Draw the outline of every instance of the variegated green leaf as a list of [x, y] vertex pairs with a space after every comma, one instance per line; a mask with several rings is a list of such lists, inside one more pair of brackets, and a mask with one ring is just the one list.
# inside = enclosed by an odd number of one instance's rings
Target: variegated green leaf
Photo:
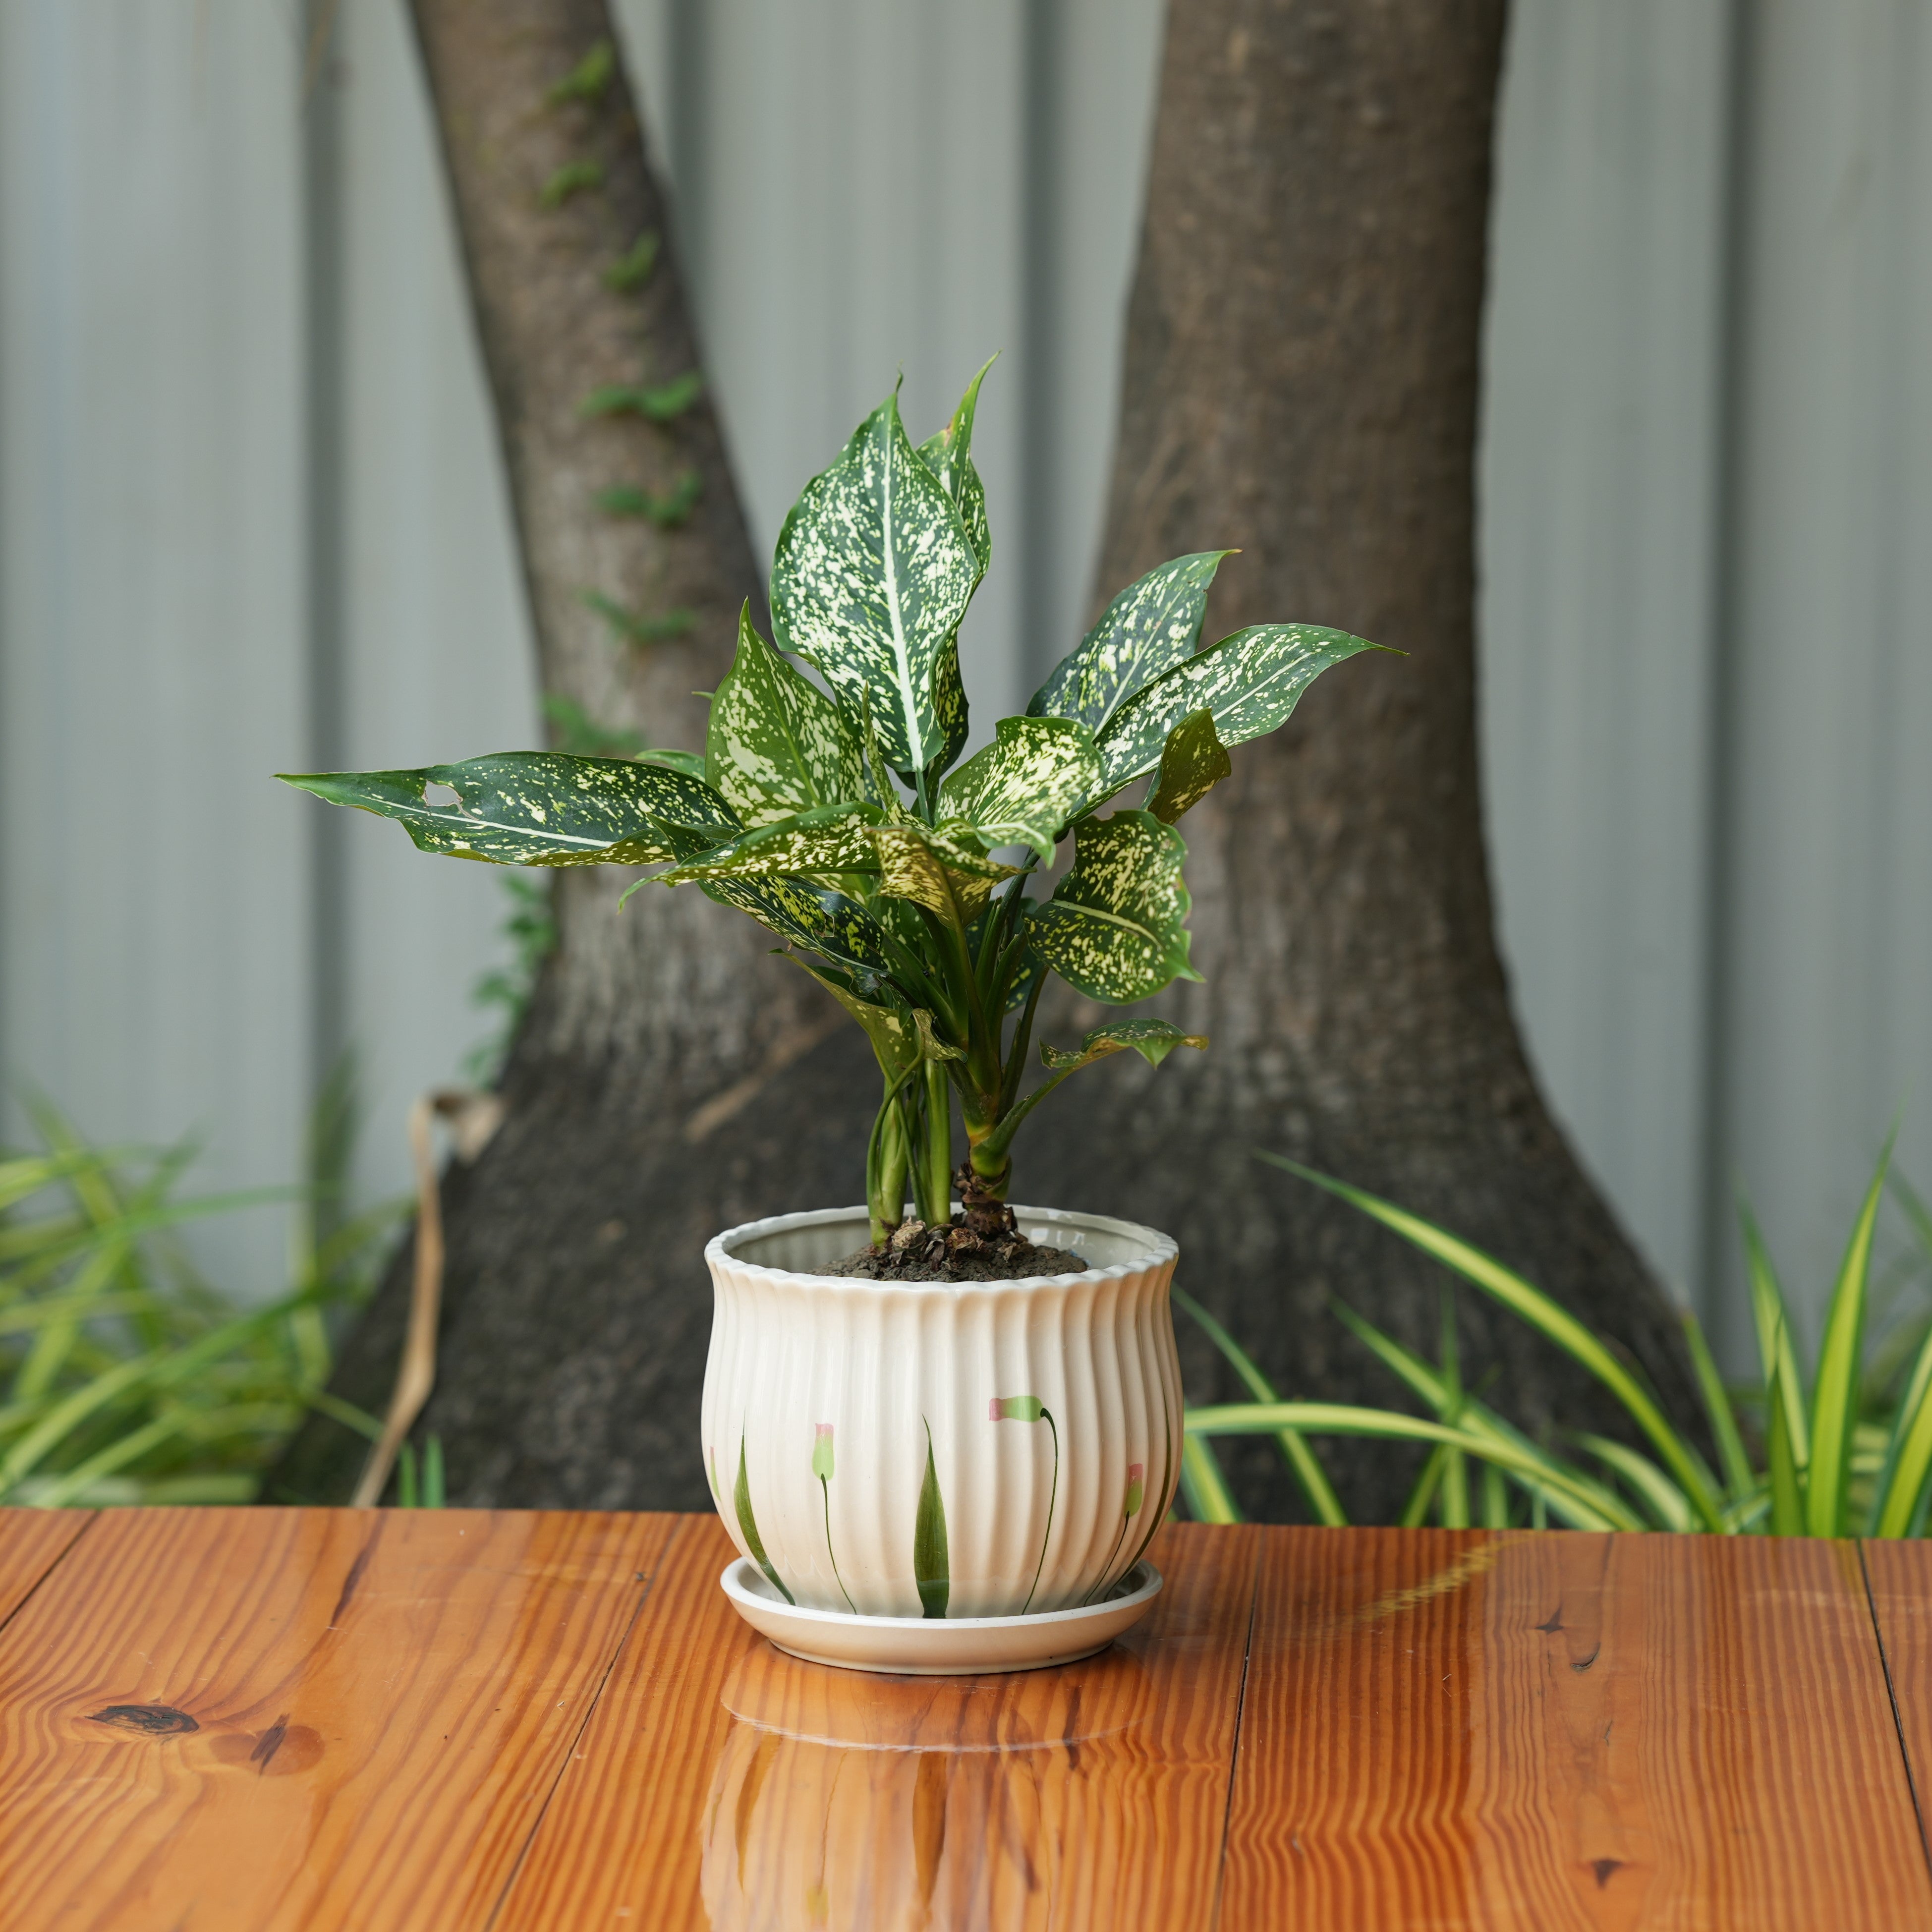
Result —
[[[398, 820], [418, 848], [427, 852], [496, 863], [534, 866], [655, 863], [716, 844], [741, 829], [729, 803], [702, 780], [658, 764], [544, 752], [512, 752], [411, 770], [278, 776], [285, 782], [331, 802]], [[431, 787], [453, 794], [447, 802], [430, 799]]]
[[1177, 978], [1199, 979], [1189, 962], [1190, 937], [1184, 924], [1192, 903], [1181, 876], [1186, 849], [1180, 835], [1142, 810], [1122, 810], [1103, 820], [1083, 821], [1076, 829], [1076, 861], [1052, 898], [1030, 911], [1028, 929], [1032, 946], [1054, 970], [1089, 998], [1124, 1004], [1149, 997]]
[[822, 970], [809, 961], [795, 955], [788, 955], [823, 986], [865, 1031], [888, 1085], [893, 1085], [924, 1057], [922, 1039], [914, 1016], [904, 1009], [863, 1000], [840, 980]]
[[638, 762], [660, 766], [708, 783], [706, 759], [704, 754], [670, 748], [653, 748], [640, 753]]
[[1163, 822], [1172, 825], [1232, 772], [1232, 760], [1216, 730], [1212, 712], [1204, 708], [1188, 714], [1169, 733], [1162, 754], [1158, 776], [1146, 808]]
[[805, 876], [874, 871], [878, 863], [870, 836], [880, 816], [879, 808], [868, 802], [848, 802], [815, 808], [748, 832], [694, 856], [662, 876], [668, 886], [728, 877], [757, 874]]
[[970, 450], [980, 387], [995, 358], [990, 358], [973, 378], [946, 428], [920, 446], [919, 454], [958, 509], [982, 575], [990, 564], [991, 547], [983, 487], [970, 457]]
[[953, 819], [933, 827], [910, 824], [876, 826], [871, 835], [880, 872], [879, 891], [884, 896], [914, 901], [949, 919], [956, 914], [965, 923], [977, 916], [997, 883], [1014, 875], [1017, 869], [991, 860], [970, 825]]
[[884, 974], [890, 963], [880, 923], [860, 904], [838, 892], [824, 890], [796, 879], [753, 875], [713, 879], [704, 882], [700, 889], [713, 900], [746, 913], [788, 943], [814, 953], [868, 978]]
[[741, 613], [736, 658], [712, 699], [706, 740], [706, 776], [749, 827], [762, 826], [819, 807], [866, 797], [864, 752], [859, 733], [845, 713], [756, 632], [747, 605]]
[[1068, 1052], [1043, 1045], [1041, 1050], [1042, 1063], [1050, 1070], [1070, 1072], [1120, 1051], [1131, 1048], [1142, 1055], [1150, 1066], [1157, 1066], [1176, 1046], [1184, 1045], [1200, 1051], [1209, 1043], [1206, 1036], [1188, 1034], [1166, 1020], [1137, 1019], [1114, 1023], [1088, 1034], [1078, 1052]]
[[1299, 625], [1267, 625], [1242, 629], [1166, 671], [1121, 706], [1098, 735], [1104, 795], [1153, 769], [1161, 758], [1169, 733], [1192, 712], [1204, 708], [1211, 712], [1221, 742], [1230, 747], [1273, 730], [1288, 718], [1300, 694], [1322, 671], [1361, 652], [1381, 647], [1341, 632]]
[[946, 779], [938, 795], [940, 808], [947, 814], [972, 824], [989, 845], [1024, 842], [1048, 864], [1065, 827], [1092, 795], [1100, 780], [1100, 762], [1091, 734], [1082, 724], [1058, 718], [1017, 718], [1000, 721], [994, 743], [983, 748]]
[[1098, 734], [1115, 710], [1148, 682], [1191, 656], [1198, 643], [1210, 586], [1224, 551], [1188, 555], [1162, 565], [1118, 594], [1082, 641], [1060, 662], [1028, 704], [1028, 716], [1076, 718]]
[[866, 419], [833, 466], [809, 484], [788, 517], [776, 548], [771, 582], [771, 603], [782, 642], [815, 665], [855, 712], [868, 695], [885, 754], [897, 771], [922, 772], [939, 751], [943, 736], [934, 704], [934, 669], [964, 611], [980, 574], [979, 562], [950, 498], [908, 441], [893, 395]]
[[[969, 735], [969, 707], [959, 668], [957, 634], [942, 649], [934, 672], [933, 695], [934, 718], [940, 736], [939, 747], [926, 769], [929, 789], [956, 761]], [[914, 782], [908, 774], [908, 784]]]

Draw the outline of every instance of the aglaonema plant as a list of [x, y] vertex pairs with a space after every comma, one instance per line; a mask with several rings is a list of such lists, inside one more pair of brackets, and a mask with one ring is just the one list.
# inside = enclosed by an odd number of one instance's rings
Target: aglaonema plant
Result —
[[[1163, 1019], [1126, 1018], [1096, 1029], [1076, 1048], [1041, 1048], [1044, 1077], [1024, 1091], [1036, 1011], [1049, 972], [1099, 1002], [1129, 1006], [1194, 973], [1178, 819], [1231, 770], [1228, 748], [1276, 729], [1321, 671], [1374, 646], [1340, 631], [1292, 623], [1254, 625], [1201, 648], [1207, 596], [1225, 550], [1178, 557], [1124, 590], [1034, 694], [1024, 716], [1000, 720], [993, 742], [960, 764], [969, 730], [958, 632], [992, 556], [984, 491], [970, 449], [981, 369], [945, 429], [915, 448], [901, 423], [896, 391], [864, 420], [832, 466], [809, 482], [783, 524], [770, 580], [775, 643], [741, 615], [736, 661], [712, 698], [704, 753], [647, 750], [634, 760], [518, 752], [412, 770], [283, 776], [325, 800], [398, 819], [424, 851], [501, 864], [656, 866], [658, 885], [691, 885], [762, 922], [866, 1030], [884, 1088], [868, 1147], [866, 1194], [872, 1242], [928, 1256], [1013, 1238], [1008, 1197], [1015, 1134], [1048, 1094], [1076, 1071], [1124, 1049], [1157, 1066], [1176, 1046], [1208, 1044]], [[1033, 890], [1070, 833], [1074, 861], [1050, 892]], [[956, 1173], [950, 1160], [956, 1105], [968, 1155]], [[965, 1211], [952, 1226], [950, 1190], [957, 1184]], [[1142, 804], [1117, 802], [1147, 780]]]

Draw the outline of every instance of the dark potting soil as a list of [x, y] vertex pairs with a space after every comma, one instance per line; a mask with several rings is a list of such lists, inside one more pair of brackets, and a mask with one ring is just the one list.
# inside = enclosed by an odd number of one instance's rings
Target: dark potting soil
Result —
[[1015, 1234], [990, 1240], [975, 1237], [964, 1227], [963, 1216], [944, 1228], [915, 1222], [904, 1223], [886, 1246], [862, 1246], [824, 1270], [832, 1276], [914, 1282], [996, 1282], [1085, 1271], [1088, 1264], [1081, 1255], [1055, 1247], [1035, 1244]]

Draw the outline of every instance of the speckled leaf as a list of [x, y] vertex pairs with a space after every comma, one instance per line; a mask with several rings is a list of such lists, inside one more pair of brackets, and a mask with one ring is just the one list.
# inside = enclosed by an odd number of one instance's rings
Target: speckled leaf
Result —
[[735, 1514], [752, 1556], [772, 1585], [783, 1594], [788, 1604], [796, 1600], [767, 1558], [756, 1525], [751, 1500], [744, 1440], [741, 1435], [741, 1455], [734, 1495]]
[[1116, 1052], [1130, 1048], [1139, 1053], [1150, 1066], [1156, 1066], [1178, 1045], [1203, 1050], [1209, 1045], [1206, 1036], [1187, 1034], [1171, 1023], [1160, 1019], [1137, 1019], [1114, 1023], [1088, 1034], [1078, 1052], [1066, 1052], [1043, 1045], [1041, 1050], [1042, 1063], [1052, 1071], [1072, 1072]]
[[1165, 824], [1174, 824], [1232, 771], [1232, 760], [1216, 731], [1212, 712], [1204, 708], [1187, 714], [1168, 734], [1161, 757], [1158, 778], [1146, 808]]
[[880, 867], [879, 891], [885, 896], [914, 901], [948, 918], [956, 909], [963, 922], [976, 917], [999, 880], [1013, 876], [1017, 869], [991, 860], [970, 826], [955, 819], [931, 828], [913, 825], [874, 827], [871, 835]]
[[970, 823], [988, 845], [1024, 842], [1047, 864], [1065, 827], [1092, 795], [1100, 780], [1101, 765], [1090, 731], [1077, 722], [1052, 718], [1016, 718], [1000, 721], [994, 743], [983, 748], [945, 781], [938, 798], [944, 814]]
[[1098, 734], [1118, 708], [1148, 682], [1191, 656], [1198, 642], [1210, 586], [1225, 551], [1190, 554], [1162, 565], [1117, 595], [1092, 630], [1058, 664], [1028, 704], [1028, 714], [1076, 718]]
[[[278, 776], [332, 803], [356, 807], [399, 820], [419, 850], [494, 863], [539, 866], [653, 863], [712, 844], [740, 829], [728, 802], [700, 779], [657, 764], [546, 752], [512, 752], [412, 770]], [[430, 786], [447, 788], [456, 795], [447, 802], [433, 802], [427, 795]]]
[[965, 610], [980, 573], [978, 561], [950, 497], [907, 440], [893, 395], [861, 424], [833, 466], [808, 484], [784, 523], [774, 559], [770, 597], [782, 641], [816, 666], [854, 712], [867, 693], [883, 748], [895, 770], [922, 771], [939, 750], [943, 736], [934, 704], [934, 669]]
[[750, 827], [762, 826], [808, 810], [866, 796], [864, 752], [858, 732], [844, 712], [756, 632], [747, 606], [741, 613], [736, 658], [712, 700], [706, 740], [706, 777]]
[[1088, 820], [1076, 828], [1076, 862], [1051, 898], [1031, 911], [1028, 927], [1031, 944], [1049, 966], [1088, 997], [1118, 1004], [1136, 1001], [1159, 992], [1175, 977], [1198, 980], [1189, 962], [1190, 936], [1184, 925], [1192, 903], [1181, 875], [1186, 847], [1178, 833], [1142, 810], [1122, 810], [1103, 820]]
[[1244, 628], [1168, 670], [1123, 705], [1097, 736], [1103, 768], [1103, 795], [1151, 770], [1160, 761], [1170, 732], [1190, 714], [1204, 707], [1211, 712], [1221, 742], [1230, 747], [1273, 730], [1287, 719], [1302, 692], [1325, 669], [1364, 651], [1380, 648], [1366, 640], [1338, 631], [1299, 625], [1267, 625]]
[[788, 955], [823, 986], [865, 1031], [886, 1082], [893, 1084], [926, 1056], [916, 1018], [904, 1009], [862, 1000], [848, 986], [796, 955]]
[[706, 776], [707, 761], [704, 754], [664, 748], [652, 748], [639, 754], [638, 762], [657, 766], [707, 782]]
[[989, 358], [972, 380], [946, 428], [920, 445], [918, 453], [956, 506], [982, 576], [990, 563], [991, 546], [983, 485], [969, 454], [980, 384], [997, 357]]
[[783, 940], [865, 976], [883, 974], [889, 965], [883, 931], [866, 908], [844, 895], [790, 878], [749, 876], [706, 880], [700, 887], [708, 897], [749, 914]]
[[726, 877], [755, 874], [805, 876], [875, 871], [879, 863], [870, 836], [880, 816], [879, 808], [868, 802], [848, 802], [818, 808], [758, 828], [697, 855], [662, 876], [663, 883], [671, 885]]
[[[959, 667], [957, 633], [943, 647], [934, 671], [933, 690], [934, 716], [940, 736], [939, 747], [927, 768], [928, 789], [955, 763], [969, 735], [969, 708]], [[908, 773], [908, 784], [914, 782]]]
[[945, 1618], [950, 1599], [950, 1558], [945, 1510], [937, 1474], [929, 1424], [926, 1425], [928, 1454], [915, 1521], [913, 1555], [915, 1581], [925, 1618]]

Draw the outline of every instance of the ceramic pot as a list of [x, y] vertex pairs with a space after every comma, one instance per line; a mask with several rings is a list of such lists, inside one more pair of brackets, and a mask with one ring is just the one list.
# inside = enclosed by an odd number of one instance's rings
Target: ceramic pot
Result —
[[1100, 1597], [1134, 1565], [1165, 1516], [1178, 1480], [1183, 1405], [1168, 1294], [1178, 1251], [1172, 1240], [1148, 1228], [1104, 1216], [1016, 1207], [1027, 1238], [1081, 1253], [1084, 1272], [992, 1283], [886, 1283], [814, 1273], [867, 1243], [863, 1208], [786, 1215], [732, 1228], [707, 1245], [716, 1304], [702, 1407], [703, 1454], [716, 1508], [736, 1545], [792, 1601], [808, 1608], [895, 1617], [997, 1616], [1072, 1608]]

